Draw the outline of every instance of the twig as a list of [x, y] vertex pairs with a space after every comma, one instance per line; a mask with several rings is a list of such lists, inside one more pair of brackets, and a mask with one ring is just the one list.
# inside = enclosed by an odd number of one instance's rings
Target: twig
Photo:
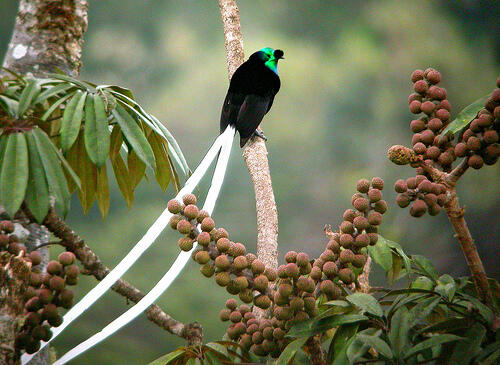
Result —
[[318, 337], [317, 336], [313, 336], [306, 342], [305, 347], [310, 355], [311, 362], [315, 365], [325, 365], [326, 363], [326, 354], [322, 347], [321, 348], [321, 343]]
[[42, 243], [36, 246], [31, 250], [34, 251], [46, 246], [53, 245], [60, 245], [65, 246], [64, 242], [62, 241], [49, 241]]
[[466, 157], [446, 176], [446, 180], [450, 186], [455, 186], [460, 177], [465, 173], [469, 166], [468, 163], [468, 157]]
[[486, 274], [475, 244], [472, 238], [464, 217], [465, 210], [459, 206], [458, 197], [454, 188], [449, 188], [448, 193], [450, 197], [444, 206], [446, 213], [455, 233], [455, 236], [459, 242], [462, 250], [464, 254], [471, 273], [472, 280], [479, 295], [481, 300], [485, 302], [494, 312], [496, 311], [491, 290], [488, 283]]
[[[85, 244], [84, 240], [80, 237], [58, 216], [54, 210], [50, 210], [43, 223], [49, 230], [53, 234], [62, 240], [62, 243], [67, 250], [73, 252], [77, 258], [90, 275], [94, 276], [99, 281], [103, 279], [110, 271], [100, 260], [98, 256]], [[197, 323], [184, 324], [176, 320], [161, 310], [159, 306], [152, 304], [146, 311], [148, 319], [167, 331], [180, 337], [185, 339], [189, 345], [199, 345], [202, 341], [202, 327]], [[120, 279], [111, 287], [114, 291], [131, 301], [137, 303], [145, 296], [142, 292], [129, 283], [124, 280]], [[31, 212], [25, 207], [23, 207], [26, 214], [31, 220], [32, 217]]]
[[371, 288], [369, 282], [369, 276], [371, 268], [371, 261], [372, 261], [370, 256], [368, 256], [362, 273], [359, 275], [358, 280], [359, 286], [360, 284], [359, 292], [364, 293], [369, 293], [371, 292]]

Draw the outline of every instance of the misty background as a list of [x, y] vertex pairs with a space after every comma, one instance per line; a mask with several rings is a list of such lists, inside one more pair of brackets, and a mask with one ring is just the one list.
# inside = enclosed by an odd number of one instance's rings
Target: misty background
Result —
[[[239, 0], [239, 5], [246, 55], [267, 46], [284, 50], [286, 59], [280, 62], [281, 89], [262, 127], [268, 139], [269, 162], [279, 216], [280, 263], [288, 250], [305, 251], [313, 258], [321, 253], [327, 241], [323, 232], [324, 224], [338, 225], [360, 178], [382, 177], [385, 181], [384, 196], [390, 208], [379, 231], [383, 236], [400, 243], [408, 254], [422, 254], [431, 259], [440, 272], [457, 276], [469, 274], [464, 258], [444, 212], [435, 217], [412, 218], [408, 209], [397, 208], [393, 186], [396, 179], [414, 176], [413, 168], [396, 166], [386, 159], [386, 150], [394, 144], [410, 145], [411, 135], [407, 99], [412, 87], [409, 76], [414, 69], [432, 67], [440, 71], [452, 108], [452, 118], [465, 107], [494, 88], [500, 69], [500, 1], [405, 1]], [[138, 102], [165, 124], [177, 139], [192, 169], [196, 167], [218, 133], [220, 110], [228, 84], [224, 40], [217, 1], [195, 0], [175, 1], [89, 0], [89, 26], [83, 48], [83, 65], [80, 78], [101, 84], [115, 84], [132, 89]], [[171, 187], [165, 195], [153, 180], [140, 182], [132, 209], [127, 209], [115, 183], [112, 188], [111, 211], [104, 222], [96, 205], [85, 216], [76, 198], [68, 222], [109, 267], [114, 267], [160, 214], [173, 194]], [[499, 279], [498, 248], [500, 237], [500, 163], [477, 170], [470, 169], [458, 184], [460, 203], [466, 207], [466, 218], [489, 275]], [[218, 313], [229, 295], [212, 280], [201, 277], [197, 263], [191, 262], [172, 286], [157, 302], [164, 311], [183, 322], [199, 321], [203, 326], [205, 342], [221, 339], [227, 325], [218, 320]], [[75, 360], [71, 364], [144, 364], [185, 343], [178, 338], [160, 329], [142, 315], [118, 333]], [[254, 191], [241, 151], [235, 143], [224, 185], [214, 215], [217, 225], [227, 228], [233, 240], [245, 243], [249, 251], [256, 251], [256, 226]], [[98, 331], [132, 305], [119, 295], [109, 292], [53, 342], [59, 356]], [[145, 293], [159, 280], [178, 254], [177, 235], [169, 228], [124, 277]], [[1, 61], [11, 36], [18, 1], [0, 0], [0, 57]], [[97, 283], [93, 278], [82, 277], [76, 291], [76, 300]], [[387, 285], [381, 270], [375, 266], [371, 279], [375, 285]], [[197, 192], [202, 198], [206, 193], [209, 177]]]

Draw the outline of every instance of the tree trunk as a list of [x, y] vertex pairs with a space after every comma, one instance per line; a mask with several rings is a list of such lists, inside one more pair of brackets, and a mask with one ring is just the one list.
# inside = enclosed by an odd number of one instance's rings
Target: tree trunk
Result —
[[[21, 0], [12, 37], [4, 60], [3, 67], [20, 74], [30, 73], [39, 77], [58, 70], [72, 76], [78, 76], [81, 64], [81, 51], [84, 33], [87, 28], [87, 0]], [[19, 329], [19, 320], [22, 315], [22, 309], [8, 305], [0, 307], [0, 317], [1, 321], [0, 332], [1, 343], [0, 356], [0, 363], [11, 364], [18, 363], [17, 354], [13, 356], [14, 341], [16, 333]], [[35, 249], [39, 244], [48, 242], [49, 234], [45, 227], [20, 221], [30, 232], [28, 239], [25, 244], [30, 251]], [[16, 297], [19, 293], [12, 287], [0, 292], [0, 302], [7, 302]], [[31, 364], [40, 365], [49, 364], [48, 347], [32, 360]], [[43, 247], [40, 251], [44, 259], [42, 263], [46, 265], [48, 261], [48, 249]], [[14, 279], [15, 274], [4, 278]], [[17, 281], [9, 280], [10, 284], [14, 285]], [[8, 274], [7, 270], [2, 274]]]

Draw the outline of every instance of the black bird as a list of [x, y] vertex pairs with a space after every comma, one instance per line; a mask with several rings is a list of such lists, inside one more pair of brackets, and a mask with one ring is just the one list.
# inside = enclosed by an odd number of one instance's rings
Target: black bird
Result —
[[281, 50], [276, 50], [266, 47], [254, 53], [236, 70], [231, 79], [230, 84], [222, 109], [220, 124], [220, 133], [224, 132], [228, 125], [233, 125], [240, 134], [240, 147], [243, 147], [246, 143], [254, 134], [266, 140], [265, 136], [257, 130], [265, 114], [270, 110], [275, 96], [279, 90], [281, 85], [277, 65], [279, 59], [283, 59], [284, 52]]

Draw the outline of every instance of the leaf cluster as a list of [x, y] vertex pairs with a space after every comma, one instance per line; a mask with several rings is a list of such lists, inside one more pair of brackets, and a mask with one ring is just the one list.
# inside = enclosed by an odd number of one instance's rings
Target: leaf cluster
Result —
[[51, 75], [47, 78], [33, 78], [12, 73], [12, 77], [0, 79], [0, 203], [12, 218], [24, 200], [36, 219], [41, 223], [52, 204], [64, 214], [68, 213], [71, 194], [76, 190], [83, 208], [86, 213], [96, 200], [103, 215], [107, 214], [110, 204], [109, 185], [106, 166], [109, 161], [121, 192], [128, 206], [132, 205], [136, 187], [147, 174], [147, 168], [151, 169], [160, 187], [165, 191], [171, 182], [177, 190], [180, 185], [179, 174], [188, 175], [189, 169], [183, 154], [174, 138], [163, 124], [141, 107], [135, 100], [132, 92], [128, 89], [113, 85], [98, 85], [58, 74]]

